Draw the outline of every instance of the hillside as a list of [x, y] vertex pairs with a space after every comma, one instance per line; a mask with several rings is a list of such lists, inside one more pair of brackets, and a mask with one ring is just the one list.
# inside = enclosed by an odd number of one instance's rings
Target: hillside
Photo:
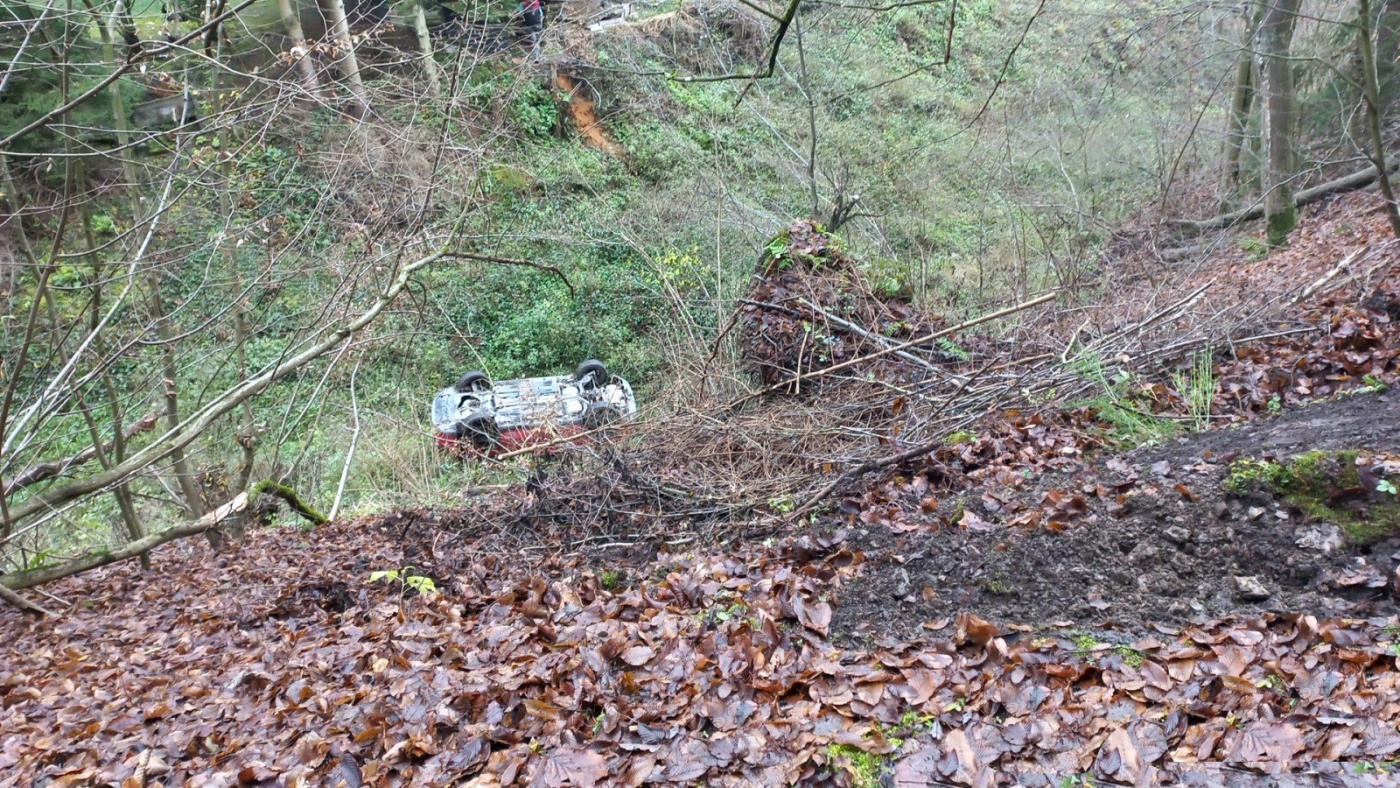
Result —
[[836, 0], [305, 1], [13, 3], [0, 40], [0, 787], [191, 785], [923, 785], [1390, 784], [1400, 766], [1400, 380], [1400, 210], [1392, 185], [1400, 127], [1400, 2], [855, 2]]
[[[630, 784], [703, 781], [709, 784], [1059, 784], [1063, 776], [1140, 785], [1169, 779], [1208, 784], [1315, 762], [1311, 773], [1380, 784], [1395, 750], [1397, 540], [1359, 527], [1395, 517], [1394, 492], [1346, 488], [1361, 467], [1383, 480], [1400, 477], [1394, 408], [1396, 256], [1389, 245], [1368, 272], [1354, 271], [1285, 315], [1327, 329], [1236, 345], [1218, 356], [1211, 429], [1123, 453], [1102, 415], [1054, 406], [987, 413], [923, 462], [890, 468], [842, 487], [843, 502], [793, 522], [780, 501], [742, 517], [715, 517], [693, 494], [703, 470], [655, 465], [684, 424], [639, 424], [632, 439], [538, 466], [532, 482], [469, 496], [463, 506], [348, 519], [312, 530], [258, 531], [233, 555], [185, 541], [154, 552], [160, 580], [118, 565], [48, 586], [51, 600], [80, 600], [51, 624], [3, 612], [10, 648], [0, 680], [6, 735], [0, 766], [58, 784], [126, 781], [286, 784]], [[1325, 488], [1318, 503], [1241, 475], [1265, 462], [1311, 456]], [[1292, 376], [1280, 395], [1312, 401], [1261, 412], [1230, 392], [1229, 379], [1272, 380], [1280, 368]], [[832, 401], [860, 402], [860, 378], [822, 385], [829, 428], [840, 427]], [[793, 228], [791, 247], [839, 257]], [[1238, 263], [1227, 254], [1201, 272], [1239, 276]], [[770, 401], [770, 421], [806, 404], [789, 398]], [[1347, 209], [1342, 204], [1304, 220], [1323, 226]], [[1375, 338], [1364, 352], [1346, 346], [1356, 331]], [[654, 496], [688, 482], [690, 497]]]

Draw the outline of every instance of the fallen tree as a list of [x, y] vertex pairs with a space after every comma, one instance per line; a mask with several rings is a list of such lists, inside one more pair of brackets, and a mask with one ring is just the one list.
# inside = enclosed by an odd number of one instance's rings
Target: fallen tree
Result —
[[181, 524], [125, 544], [113, 549], [94, 552], [53, 567], [29, 571], [22, 571], [0, 576], [0, 585], [13, 591], [40, 585], [116, 562], [136, 557], [170, 541], [200, 534], [210, 529], [223, 524], [246, 510], [250, 504], [250, 495], [245, 491], [223, 505], [192, 522]]
[[0, 575], [0, 598], [26, 611], [49, 614], [47, 610], [18, 596], [15, 591], [40, 585], [116, 562], [137, 557], [165, 543], [201, 534], [233, 522], [249, 510], [261, 495], [272, 495], [285, 501], [293, 511], [314, 525], [327, 523], [325, 516], [302, 500], [293, 488], [271, 480], [266, 480], [239, 494], [223, 505], [192, 522], [181, 524], [111, 549], [96, 551], [53, 567]]
[[[1300, 208], [1320, 201], [1330, 196], [1364, 188], [1377, 181], [1380, 173], [1373, 165], [1364, 170], [1297, 192], [1294, 201], [1295, 207]], [[1264, 218], [1265, 204], [1261, 202], [1251, 207], [1204, 220], [1169, 220], [1169, 224], [1185, 231], [1196, 233], [1225, 229], [1244, 222]], [[1400, 171], [1400, 162], [1393, 162], [1386, 166], [1387, 175]]]

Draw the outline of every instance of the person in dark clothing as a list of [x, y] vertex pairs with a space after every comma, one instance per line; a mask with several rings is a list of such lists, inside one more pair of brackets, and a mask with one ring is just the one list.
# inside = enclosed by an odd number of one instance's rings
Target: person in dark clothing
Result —
[[543, 10], [540, 0], [522, 0], [521, 5], [522, 22], [529, 36], [531, 48], [531, 58], [538, 58], [543, 28]]
[[463, 31], [463, 26], [460, 14], [453, 9], [449, 4], [438, 0], [436, 5], [441, 15], [441, 22], [436, 31], [436, 35], [444, 38], [453, 39], [460, 37]]

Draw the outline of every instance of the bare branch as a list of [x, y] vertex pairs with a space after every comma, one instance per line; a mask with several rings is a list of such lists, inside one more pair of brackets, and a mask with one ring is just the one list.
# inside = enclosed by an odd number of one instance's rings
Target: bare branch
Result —
[[575, 287], [561, 269], [553, 265], [517, 259], [499, 257], [495, 256], [453, 251], [444, 253], [442, 257], [456, 259], [465, 259], [487, 263], [532, 268], [552, 274], [561, 280], [568, 290], [571, 298], [576, 298]]
[[[67, 458], [41, 463], [31, 466], [3, 485], [3, 495], [8, 496], [21, 489], [60, 475], [70, 469], [86, 464], [99, 456], [99, 446], [92, 445]], [[140, 433], [154, 429], [156, 422], [156, 414], [152, 413], [144, 417], [123, 430], [123, 439], [129, 439]], [[110, 452], [116, 441], [114, 438], [102, 445], [101, 452]]]

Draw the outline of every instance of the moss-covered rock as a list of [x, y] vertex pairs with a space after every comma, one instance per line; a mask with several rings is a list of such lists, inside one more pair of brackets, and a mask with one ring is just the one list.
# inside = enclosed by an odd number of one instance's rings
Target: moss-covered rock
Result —
[[1263, 493], [1279, 498], [1309, 519], [1336, 523], [1352, 545], [1365, 545], [1400, 533], [1400, 504], [1396, 495], [1385, 491], [1386, 484], [1376, 485], [1373, 473], [1369, 483], [1363, 478], [1362, 467], [1371, 468], [1371, 462], [1356, 450], [1308, 452], [1283, 460], [1240, 459], [1231, 464], [1225, 483], [1227, 492], [1242, 496]]

